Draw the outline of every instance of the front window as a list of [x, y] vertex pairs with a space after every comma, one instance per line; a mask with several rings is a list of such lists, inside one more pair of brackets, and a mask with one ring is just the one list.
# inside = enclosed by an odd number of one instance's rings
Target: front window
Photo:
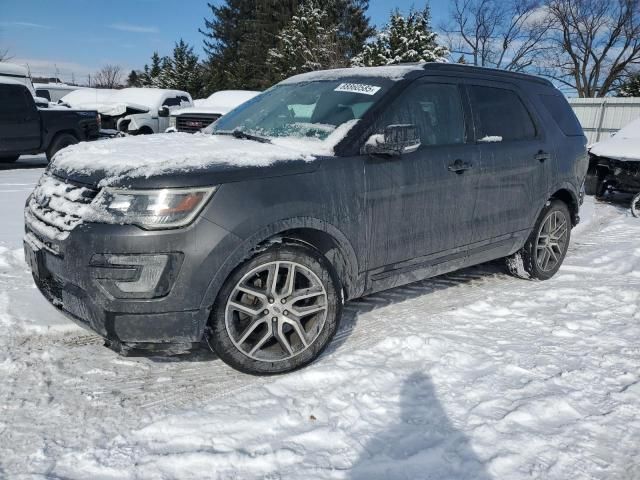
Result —
[[391, 85], [391, 80], [380, 78], [359, 78], [351, 79], [317, 81], [279, 84], [237, 108], [206, 129], [204, 133], [223, 134], [233, 132], [241, 132], [271, 139], [285, 137], [289, 138], [326, 140], [339, 126], [351, 126], [365, 114], [385, 93]]

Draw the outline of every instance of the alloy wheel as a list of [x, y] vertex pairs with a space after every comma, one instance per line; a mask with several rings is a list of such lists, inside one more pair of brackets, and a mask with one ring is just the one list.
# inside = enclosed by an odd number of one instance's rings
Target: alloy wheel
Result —
[[299, 263], [288, 261], [274, 261], [258, 266], [247, 273], [237, 283], [228, 299], [225, 310], [225, 325], [231, 341], [243, 354], [255, 360], [273, 362], [287, 360], [300, 354], [312, 345], [322, 330], [326, 320], [328, 304], [327, 292], [320, 278], [310, 269]]
[[538, 268], [545, 272], [552, 271], [562, 260], [565, 251], [568, 238], [568, 220], [562, 211], [554, 210], [545, 218], [538, 234], [536, 245], [536, 263]]

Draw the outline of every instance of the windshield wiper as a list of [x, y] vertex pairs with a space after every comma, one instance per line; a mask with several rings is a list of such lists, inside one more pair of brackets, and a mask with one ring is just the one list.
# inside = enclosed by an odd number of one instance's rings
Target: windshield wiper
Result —
[[252, 134], [249, 133], [240, 129], [235, 129], [231, 131], [227, 131], [221, 130], [212, 132], [215, 134], [226, 135], [230, 135], [236, 138], [241, 139], [245, 139], [255, 141], [262, 143], [272, 143], [270, 139], [268, 138]]

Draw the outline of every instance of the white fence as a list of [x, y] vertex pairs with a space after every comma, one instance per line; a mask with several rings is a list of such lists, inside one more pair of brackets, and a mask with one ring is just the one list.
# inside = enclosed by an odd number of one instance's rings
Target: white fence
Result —
[[589, 144], [591, 144], [606, 138], [633, 120], [640, 117], [640, 97], [625, 98], [611, 97], [605, 98], [570, 98], [568, 100], [583, 128]]

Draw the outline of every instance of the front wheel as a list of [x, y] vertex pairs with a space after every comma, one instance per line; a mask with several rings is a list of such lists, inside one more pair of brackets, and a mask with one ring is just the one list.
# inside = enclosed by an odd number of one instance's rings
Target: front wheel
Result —
[[58, 135], [54, 138], [46, 152], [47, 161], [51, 162], [56, 153], [64, 148], [68, 146], [73, 145], [78, 143], [78, 139], [74, 135], [66, 133], [63, 133]]
[[306, 365], [319, 356], [336, 332], [341, 314], [340, 288], [331, 266], [325, 257], [309, 247], [294, 245], [278, 245], [256, 255], [232, 273], [223, 286], [214, 305], [210, 320], [210, 346], [223, 361], [236, 369], [246, 373], [264, 375], [288, 372]]
[[506, 258], [506, 265], [509, 273], [517, 277], [544, 280], [551, 278], [559, 269], [566, 255], [570, 240], [571, 226], [571, 218], [569, 210], [566, 204], [559, 200], [552, 200], [544, 208], [523, 248], [514, 254]]

